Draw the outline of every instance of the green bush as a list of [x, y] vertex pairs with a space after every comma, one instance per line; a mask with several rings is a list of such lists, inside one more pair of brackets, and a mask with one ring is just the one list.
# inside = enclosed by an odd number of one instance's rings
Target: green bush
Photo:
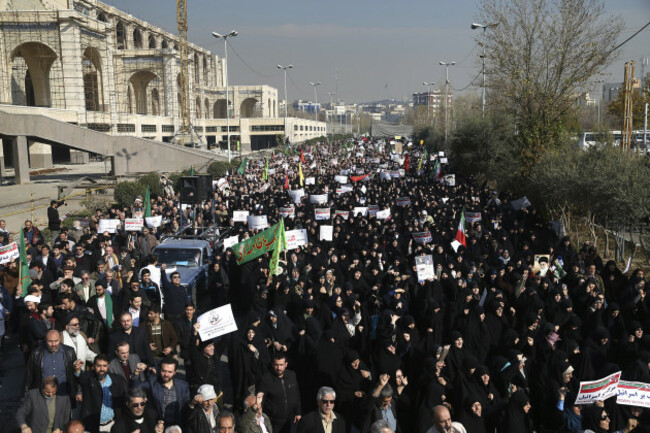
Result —
[[211, 175], [214, 179], [215, 178], [221, 177], [225, 175], [226, 171], [231, 171], [238, 168], [239, 162], [236, 165], [234, 159], [230, 164], [226, 161], [215, 161], [210, 164], [207, 168], [207, 173]]
[[149, 186], [150, 190], [150, 194], [152, 198], [156, 196], [162, 196], [163, 192], [160, 183], [160, 175], [154, 171], [150, 173], [146, 174], [139, 178], [138, 182], [144, 186]]
[[136, 197], [140, 195], [144, 196], [146, 192], [146, 186], [138, 181], [125, 181], [117, 184], [115, 189], [114, 196], [115, 200], [120, 207], [129, 207], [133, 204]]

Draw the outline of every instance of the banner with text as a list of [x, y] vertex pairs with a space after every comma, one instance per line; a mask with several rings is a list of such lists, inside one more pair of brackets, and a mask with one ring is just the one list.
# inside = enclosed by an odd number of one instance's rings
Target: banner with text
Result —
[[144, 224], [144, 220], [141, 218], [126, 218], [125, 221], [125, 231], [141, 231], [143, 228]]
[[287, 231], [284, 233], [286, 234], [287, 248], [288, 250], [292, 250], [304, 245], [307, 245], [308, 241], [307, 230], [305, 229], [299, 229], [295, 230]]
[[206, 341], [238, 330], [233, 314], [231, 306], [232, 305], [228, 304], [209, 311], [198, 317], [197, 321], [200, 325], [198, 330], [201, 341]]
[[580, 382], [579, 392], [575, 402], [576, 405], [589, 404], [604, 400], [612, 396], [617, 394], [617, 389], [620, 379], [621, 373], [620, 371], [598, 380]]

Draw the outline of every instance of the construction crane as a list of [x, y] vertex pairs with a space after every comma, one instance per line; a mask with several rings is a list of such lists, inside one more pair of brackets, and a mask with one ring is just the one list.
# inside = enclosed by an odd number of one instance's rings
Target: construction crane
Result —
[[187, 0], [177, 0], [177, 23], [179, 34], [180, 79], [180, 102], [179, 110], [181, 115], [181, 124], [179, 129], [176, 133], [173, 140], [177, 144], [195, 147], [203, 145], [201, 138], [195, 131], [191, 121], [189, 74], [189, 66], [188, 39]]

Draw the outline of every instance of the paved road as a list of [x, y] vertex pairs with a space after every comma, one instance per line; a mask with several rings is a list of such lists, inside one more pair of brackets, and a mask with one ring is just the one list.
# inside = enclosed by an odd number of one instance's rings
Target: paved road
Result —
[[22, 397], [22, 392], [24, 384], [25, 368], [24, 356], [17, 344], [17, 338], [15, 335], [5, 339], [0, 355], [0, 432], [4, 432], [11, 433], [19, 431], [14, 415]]

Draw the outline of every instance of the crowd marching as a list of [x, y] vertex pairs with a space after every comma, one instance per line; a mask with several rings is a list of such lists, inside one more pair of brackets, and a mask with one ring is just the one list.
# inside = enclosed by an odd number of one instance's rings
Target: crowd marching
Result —
[[[119, 433], [306, 432], [446, 432], [490, 433], [650, 431], [650, 412], [641, 406], [618, 404], [616, 395], [577, 404], [580, 382], [597, 380], [621, 371], [620, 380], [650, 384], [650, 307], [642, 269], [623, 273], [612, 260], [604, 263], [593, 244], [575, 245], [525, 199], [517, 200], [454, 172], [453, 160], [415, 145], [399, 155], [388, 142], [363, 140], [295, 149], [263, 159], [243, 161], [239, 169], [214, 180], [214, 199], [184, 207], [166, 178], [162, 177], [164, 196], [139, 197], [129, 209], [107, 204], [90, 218], [87, 227], [69, 231], [62, 227], [56, 200], [50, 204], [47, 239], [30, 220], [21, 228], [0, 224], [1, 246], [16, 244], [23, 257], [6, 254], [0, 273], [0, 333], [14, 333], [25, 357], [24, 397], [14, 416], [22, 433], [105, 432]], [[196, 226], [216, 225], [242, 243], [215, 249], [206, 285], [189, 294], [178, 273], [153, 253], [164, 236], [177, 232], [180, 224]], [[203, 342], [197, 316], [225, 304], [231, 307], [239, 330]], [[100, 220], [141, 217], [147, 209], [162, 222], [136, 231], [99, 232]], [[272, 241], [248, 221], [265, 221], [275, 229]], [[258, 242], [259, 256], [246, 257], [250, 243]], [[286, 233], [303, 233], [303, 242], [286, 241]]]

